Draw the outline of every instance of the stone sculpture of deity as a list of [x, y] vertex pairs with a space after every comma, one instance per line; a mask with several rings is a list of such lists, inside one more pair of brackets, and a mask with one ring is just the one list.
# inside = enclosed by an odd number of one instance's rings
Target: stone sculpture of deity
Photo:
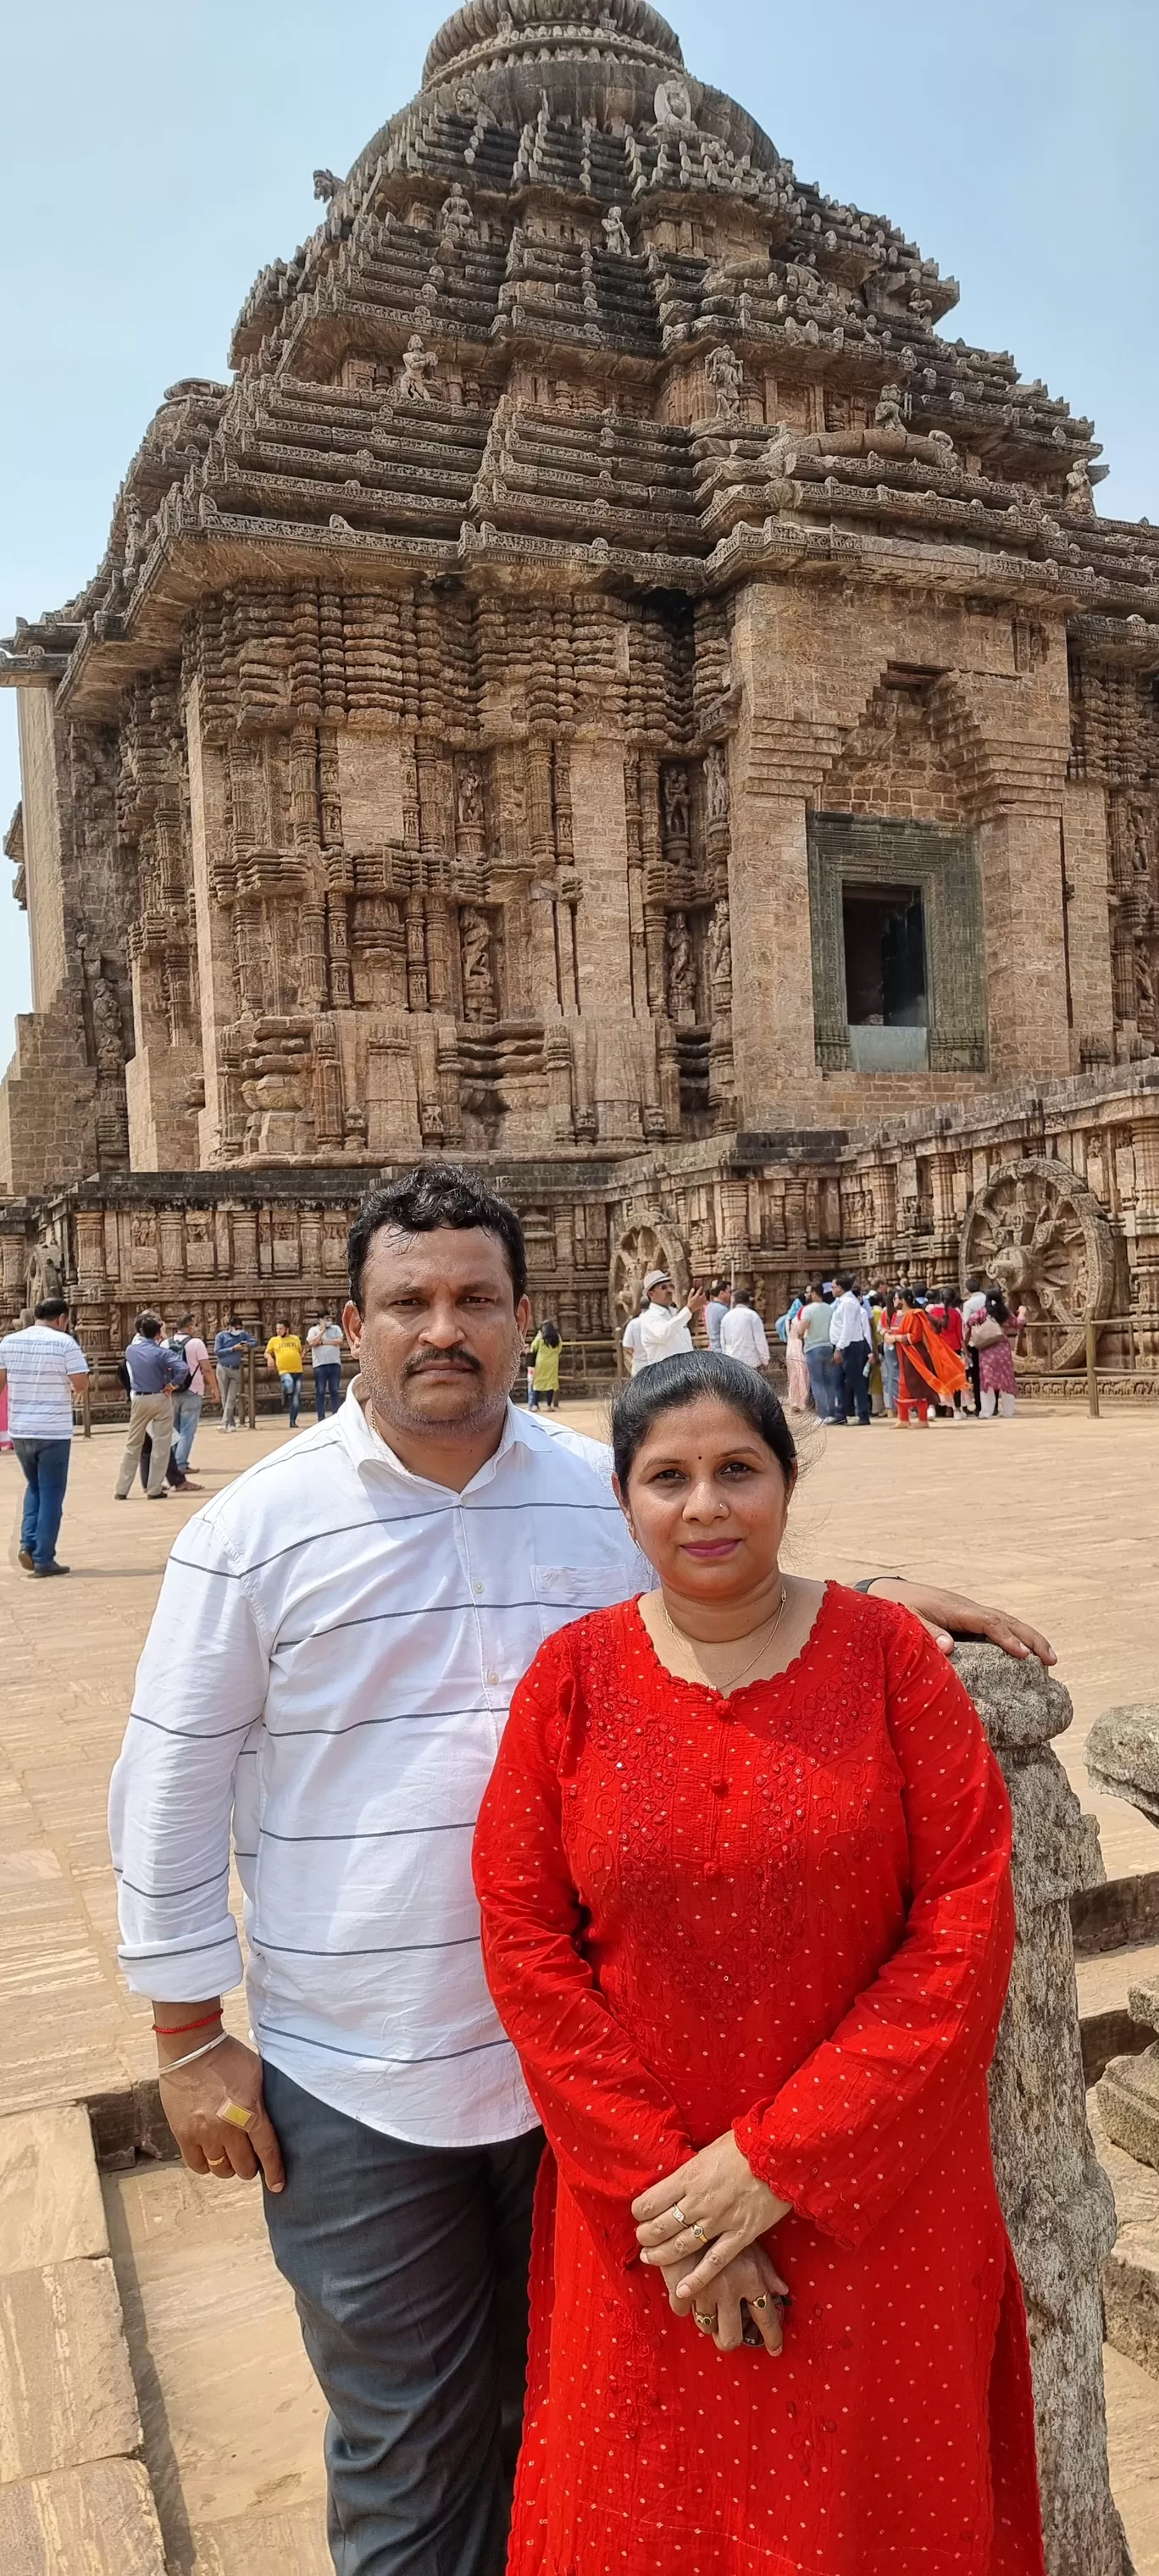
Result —
[[456, 181], [442, 206], [439, 219], [439, 244], [456, 247], [465, 243], [475, 243], [478, 237], [471, 205], [461, 185]]
[[465, 1017], [474, 1022], [495, 1017], [495, 993], [492, 960], [492, 925], [487, 913], [476, 906], [464, 906], [460, 915], [460, 933]]
[[715, 743], [710, 746], [706, 757], [705, 776], [707, 818], [711, 824], [726, 821], [729, 813], [729, 788], [727, 755], [723, 744]]
[[672, 840], [688, 841], [690, 834], [690, 800], [687, 773], [682, 766], [670, 766], [662, 772], [663, 820], [665, 837]]
[[687, 1020], [695, 1015], [696, 997], [696, 972], [690, 927], [687, 914], [681, 910], [668, 915], [666, 938], [667, 999], [669, 1016], [673, 1021]]
[[739, 421], [744, 380], [743, 365], [731, 347], [722, 344], [709, 353], [706, 363], [706, 379], [714, 398], [716, 415], [720, 420]]
[[458, 821], [463, 828], [471, 831], [481, 829], [485, 821], [483, 780], [479, 769], [472, 763], [460, 772], [458, 782]]
[[608, 250], [612, 255], [626, 257], [631, 256], [631, 244], [620, 205], [611, 206], [603, 221], [603, 229]]
[[426, 349], [420, 334], [416, 333], [411, 338], [402, 358], [398, 391], [399, 399], [410, 402], [428, 402], [431, 398], [431, 390], [427, 380], [437, 365], [436, 355]]

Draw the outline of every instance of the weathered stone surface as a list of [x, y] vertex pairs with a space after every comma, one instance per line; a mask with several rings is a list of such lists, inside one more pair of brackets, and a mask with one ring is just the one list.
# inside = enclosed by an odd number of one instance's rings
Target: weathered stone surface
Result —
[[1086, 2117], [1069, 1902], [1074, 1889], [1102, 1871], [1092, 1820], [1084, 1816], [1049, 1743], [1071, 1722], [1070, 1696], [1033, 1661], [1019, 1665], [990, 1646], [958, 1647], [954, 1661], [982, 1716], [1007, 1781], [1014, 1818], [1013, 1872], [1018, 1934], [1011, 1984], [990, 2079], [991, 2124], [997, 2181], [1026, 2297], [1032, 2352], [1044, 2528], [1049, 2576], [1129, 2576], [1131, 2554], [1110, 2492], [1102, 2364], [1102, 2271], [1116, 2232], [1113, 2193], [1097, 2159]]
[[1115, 2348], [1159, 2379], [1159, 2176], [1150, 2165], [1139, 2161], [1110, 2138], [1103, 2123], [1101, 2097], [1098, 2088], [1088, 2098], [1090, 2125], [1101, 2162], [1112, 2184], [1119, 2233], [1104, 2270], [1104, 2299], [1107, 2339]]
[[0, 2488], [0, 2565], [8, 2576], [166, 2576], [162, 2543], [147, 2476], [139, 2461], [109, 2460]]
[[1145, 2027], [1159, 2032], [1159, 1978], [1131, 1984], [1128, 1991], [1128, 2005], [1133, 2018]]
[[326, 2509], [324, 2499], [283, 2512], [254, 2511], [229, 2522], [193, 2527], [194, 2561], [193, 2576], [332, 2576], [333, 2563], [326, 2536]]
[[1136, 1806], [1152, 1821], [1159, 1825], [1159, 1705], [1145, 1702], [1109, 1710], [1102, 1715], [1090, 1732], [1087, 1749], [1087, 1766], [1093, 1785]]
[[119, 2298], [110, 2262], [102, 2258], [21, 2272], [0, 2280], [0, 2484], [133, 2452], [140, 2442], [140, 2424], [124, 2335]]
[[82, 2106], [16, 2114], [0, 2120], [0, 2276], [108, 2253], [102, 2202], [88, 2118]]
[[1150, 2046], [1139, 2055], [1121, 2056], [1110, 2061], [1098, 2087], [1100, 2107], [1107, 2135], [1120, 2147], [1141, 2162], [1159, 2169], [1159, 2046]]

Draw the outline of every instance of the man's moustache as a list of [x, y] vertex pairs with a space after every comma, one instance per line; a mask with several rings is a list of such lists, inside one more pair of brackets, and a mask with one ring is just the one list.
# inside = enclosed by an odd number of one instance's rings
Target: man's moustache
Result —
[[408, 1363], [404, 1371], [404, 1377], [409, 1379], [450, 1364], [464, 1367], [480, 1374], [480, 1364], [472, 1354], [463, 1349], [452, 1349], [425, 1362], [418, 1360]]

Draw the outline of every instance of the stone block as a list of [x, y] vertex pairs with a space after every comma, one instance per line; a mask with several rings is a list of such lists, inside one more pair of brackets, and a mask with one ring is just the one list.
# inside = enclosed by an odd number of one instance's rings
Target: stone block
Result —
[[106, 2259], [79, 2261], [11, 2274], [0, 2281], [0, 2485], [130, 2453], [140, 2445], [141, 2430], [112, 2264]]
[[0, 2565], [8, 2576], [166, 2576], [162, 2541], [146, 2472], [139, 2462], [121, 2459], [102, 2461], [0, 2488]]
[[80, 2105], [61, 2109], [19, 2113], [0, 2121], [0, 2276], [107, 2254], [109, 2245], [88, 2117]]
[[1118, 2234], [1104, 2269], [1103, 2282], [1107, 2342], [1159, 2380], [1159, 2174], [1149, 2165], [1140, 2163], [1108, 2137], [1101, 2113], [1101, 2092], [1097, 2089], [1089, 2098], [1090, 2122], [1099, 2157], [1114, 2191]]
[[1102, 1715], [1091, 1730], [1086, 1750], [1088, 1774], [1094, 1788], [1132, 1803], [1153, 1822], [1159, 1824], [1159, 1704], [1145, 1702], [1113, 1708]]
[[1137, 2160], [1159, 2170], [1159, 2046], [1151, 2046], [1138, 2056], [1123, 2056], [1111, 2060], [1098, 2087], [1099, 2108], [1108, 2138]]

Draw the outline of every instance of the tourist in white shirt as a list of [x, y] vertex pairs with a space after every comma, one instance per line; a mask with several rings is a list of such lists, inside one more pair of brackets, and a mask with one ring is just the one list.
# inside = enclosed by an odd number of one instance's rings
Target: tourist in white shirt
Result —
[[[361, 1370], [337, 1416], [263, 1459], [190, 1521], [176, 1543], [138, 1674], [133, 1713], [110, 1793], [125, 1968], [131, 1987], [154, 1998], [164, 2110], [188, 2166], [230, 2179], [263, 2173], [274, 2257], [295, 2288], [310, 2357], [332, 2407], [328, 2470], [344, 2576], [400, 2576], [436, 2566], [451, 2576], [500, 2576], [508, 2478], [522, 2397], [530, 2202], [542, 2143], [518, 2064], [485, 1987], [471, 1868], [472, 1833], [517, 1680], [554, 1629], [650, 1583], [610, 1490], [608, 1452], [509, 1403], [528, 1315], [524, 1238], [514, 1213], [452, 1168], [431, 1165], [373, 1196], [351, 1232], [352, 1299], [342, 1319]], [[231, 1827], [246, 1907], [248, 2008], [260, 2055], [222, 2031], [219, 1994], [242, 1974], [228, 1897]], [[999, 1615], [889, 1583], [919, 1614], [1026, 1649]]]
[[730, 1310], [725, 1316], [721, 1332], [721, 1350], [724, 1355], [738, 1360], [755, 1370], [767, 1369], [770, 1360], [769, 1346], [762, 1322], [746, 1293], [737, 1290]]
[[327, 1309], [321, 1311], [306, 1337], [312, 1368], [317, 1421], [326, 1419], [327, 1403], [332, 1414], [337, 1412], [340, 1399], [342, 1358], [345, 1342], [343, 1330]]
[[56, 1545], [62, 1518], [74, 1427], [72, 1396], [82, 1394], [89, 1372], [87, 1360], [68, 1328], [69, 1306], [61, 1298], [49, 1298], [36, 1305], [33, 1325], [0, 1338], [0, 1388], [8, 1388], [8, 1432], [26, 1483], [18, 1561], [24, 1570], [40, 1578], [68, 1574], [69, 1568], [56, 1559]]
[[837, 1296], [831, 1313], [830, 1338], [838, 1369], [838, 1408], [833, 1419], [843, 1424], [847, 1423], [853, 1410], [859, 1425], [869, 1426], [872, 1415], [870, 1376], [873, 1360], [872, 1328], [852, 1277], [845, 1276], [836, 1280]]
[[703, 1313], [707, 1302], [706, 1291], [693, 1289], [686, 1305], [677, 1310], [675, 1292], [668, 1274], [655, 1269], [644, 1279], [644, 1291], [647, 1302], [641, 1316], [640, 1346], [633, 1373], [664, 1359], [693, 1351], [690, 1327], [693, 1317]]
[[627, 1360], [629, 1376], [634, 1376], [639, 1365], [642, 1342], [642, 1317], [646, 1301], [642, 1300], [640, 1308], [630, 1319], [623, 1333], [621, 1346]]
[[981, 1416], [981, 1384], [980, 1377], [981, 1351], [974, 1348], [971, 1339], [972, 1328], [983, 1320], [987, 1312], [988, 1282], [983, 1274], [976, 1272], [969, 1275], [966, 1283], [967, 1293], [962, 1309], [963, 1353], [969, 1368], [975, 1416]]

